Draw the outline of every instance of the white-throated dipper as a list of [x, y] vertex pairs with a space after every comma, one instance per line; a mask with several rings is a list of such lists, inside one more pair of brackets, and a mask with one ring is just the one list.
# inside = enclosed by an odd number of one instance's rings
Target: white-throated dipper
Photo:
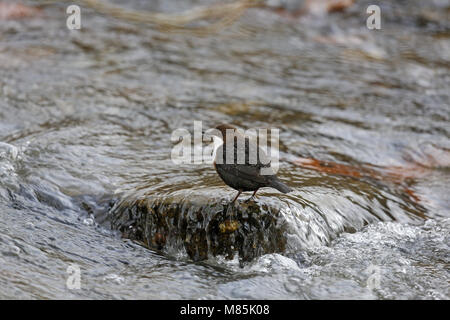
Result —
[[[233, 126], [226, 124], [222, 124], [215, 127], [221, 134], [221, 138], [223, 142], [216, 150], [214, 162], [214, 166], [221, 179], [229, 186], [238, 191], [238, 193], [231, 203], [234, 203], [242, 192], [249, 191], [253, 191], [252, 195], [247, 201], [253, 198], [259, 189], [265, 187], [271, 187], [276, 189], [283, 193], [287, 193], [293, 191], [278, 179], [276, 175], [270, 170], [270, 161], [265, 153], [257, 144], [257, 142], [252, 142], [249, 138], [244, 136]], [[229, 155], [227, 156], [227, 152], [233, 152], [234, 156]], [[250, 151], [256, 153], [255, 155], [250, 155]], [[245, 155], [245, 159], [242, 159], [243, 155]], [[264, 172], [260, 171], [264, 168]]]

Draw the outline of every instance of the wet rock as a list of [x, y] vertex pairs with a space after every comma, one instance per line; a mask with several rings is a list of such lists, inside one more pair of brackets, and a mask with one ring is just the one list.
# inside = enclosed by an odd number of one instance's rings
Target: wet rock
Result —
[[205, 199], [195, 199], [178, 196], [161, 198], [147, 197], [136, 199], [125, 199], [111, 210], [111, 222], [112, 228], [121, 231], [123, 237], [139, 241], [149, 248], [167, 252], [173, 250], [184, 252], [192, 259], [197, 261], [220, 255], [232, 260], [237, 255], [241, 261], [247, 261], [267, 253], [283, 252], [286, 246], [285, 223], [280, 217], [280, 208], [260, 202], [238, 202], [234, 205], [226, 203], [212, 203]]

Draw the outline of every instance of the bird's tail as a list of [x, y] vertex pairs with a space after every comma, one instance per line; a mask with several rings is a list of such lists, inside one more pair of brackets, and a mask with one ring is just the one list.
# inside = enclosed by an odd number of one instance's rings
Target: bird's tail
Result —
[[270, 186], [278, 190], [283, 193], [288, 193], [292, 191], [293, 190], [286, 185], [280, 181], [279, 182], [278, 178], [274, 178], [271, 182], [271, 184]]

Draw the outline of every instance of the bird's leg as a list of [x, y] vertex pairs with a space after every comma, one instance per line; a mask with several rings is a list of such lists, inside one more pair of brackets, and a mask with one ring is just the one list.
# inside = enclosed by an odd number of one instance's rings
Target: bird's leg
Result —
[[232, 201], [231, 204], [234, 204], [237, 199], [242, 192], [242, 190], [239, 190], [237, 195], [236, 196]]
[[245, 202], [248, 202], [254, 198], [258, 190], [258, 189], [254, 191], [251, 197], [246, 200]]

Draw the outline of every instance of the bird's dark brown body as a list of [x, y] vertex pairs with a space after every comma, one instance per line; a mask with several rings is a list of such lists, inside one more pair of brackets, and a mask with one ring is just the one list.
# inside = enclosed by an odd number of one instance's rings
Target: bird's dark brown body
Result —
[[[235, 127], [228, 125], [221, 125], [216, 127], [222, 134], [224, 143], [217, 149], [214, 164], [216, 171], [225, 183], [229, 186], [239, 191], [233, 202], [237, 199], [241, 192], [248, 191], [254, 191], [252, 198], [259, 188], [268, 187], [274, 188], [284, 193], [288, 193], [292, 190], [280, 181], [275, 174], [266, 174], [262, 174], [261, 169], [270, 170], [270, 162], [263, 150], [257, 146], [251, 144], [257, 142], [252, 142], [246, 137], [237, 132]], [[227, 140], [226, 130], [234, 130], [234, 136], [231, 137], [234, 141]], [[227, 152], [234, 152], [234, 156], [229, 157], [232, 161], [227, 161]], [[257, 152], [255, 159], [251, 162], [250, 152]], [[245, 159], [238, 158], [239, 151], [245, 155]], [[242, 139], [246, 143], [239, 143], [238, 138]], [[246, 161], [237, 161], [242, 159]]]

